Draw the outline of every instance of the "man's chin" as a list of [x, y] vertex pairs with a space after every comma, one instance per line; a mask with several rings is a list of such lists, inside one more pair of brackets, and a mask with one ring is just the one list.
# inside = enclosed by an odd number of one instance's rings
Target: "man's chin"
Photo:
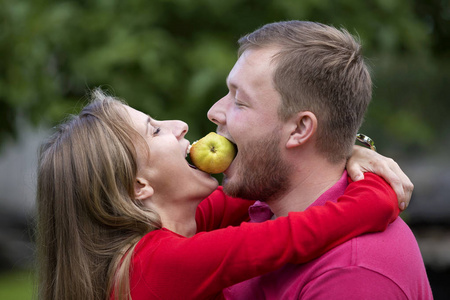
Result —
[[239, 198], [249, 200], [259, 200], [259, 198], [255, 199], [254, 194], [255, 193], [251, 193], [247, 187], [237, 184], [231, 180], [225, 180], [224, 178], [223, 186], [223, 190], [227, 195], [235, 198]]
[[233, 180], [227, 176], [225, 174], [222, 182], [223, 190], [228, 196], [235, 197], [242, 197], [239, 192], [239, 188], [237, 188], [235, 183], [233, 183]]
[[236, 196], [230, 194], [230, 192], [233, 192], [234, 190], [232, 187], [231, 179], [226, 175], [224, 174], [222, 181], [222, 186], [225, 193], [229, 196], [236, 197]]

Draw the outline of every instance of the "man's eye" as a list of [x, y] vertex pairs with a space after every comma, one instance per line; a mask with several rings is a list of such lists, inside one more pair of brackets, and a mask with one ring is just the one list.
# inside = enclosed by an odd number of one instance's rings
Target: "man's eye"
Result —
[[239, 107], [243, 107], [244, 105], [244, 104], [238, 101], [235, 101], [235, 105]]
[[161, 129], [162, 128], [159, 127], [155, 128], [155, 129], [153, 133], [153, 136], [158, 135], [156, 134], [160, 133]]

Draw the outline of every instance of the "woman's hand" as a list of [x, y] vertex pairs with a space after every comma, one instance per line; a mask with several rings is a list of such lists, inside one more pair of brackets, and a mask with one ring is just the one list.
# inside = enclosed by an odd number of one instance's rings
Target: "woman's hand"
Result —
[[391, 186], [397, 195], [400, 210], [404, 210], [409, 204], [414, 186], [410, 180], [393, 159], [383, 156], [376, 152], [367, 148], [355, 145], [352, 154], [347, 163], [346, 168], [349, 175], [354, 182], [364, 178], [364, 172], [369, 172], [374, 173], [386, 180]]

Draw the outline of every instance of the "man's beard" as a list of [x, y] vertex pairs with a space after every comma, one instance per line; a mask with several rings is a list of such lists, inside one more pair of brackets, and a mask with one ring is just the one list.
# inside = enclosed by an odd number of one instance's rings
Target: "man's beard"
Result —
[[280, 145], [280, 138], [277, 131], [274, 131], [272, 135], [263, 140], [248, 143], [239, 149], [240, 160], [235, 172], [233, 180], [228, 180], [225, 178], [223, 185], [225, 193], [231, 196], [245, 199], [265, 201], [275, 199], [286, 191], [289, 186], [289, 175], [292, 167], [282, 160], [281, 156]]

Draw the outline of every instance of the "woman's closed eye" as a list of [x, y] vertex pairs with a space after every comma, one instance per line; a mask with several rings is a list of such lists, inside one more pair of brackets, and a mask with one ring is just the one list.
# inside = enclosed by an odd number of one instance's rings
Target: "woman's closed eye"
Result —
[[160, 127], [156, 127], [155, 129], [154, 127], [153, 136], [154, 136], [159, 134], [161, 130], [161, 128]]

